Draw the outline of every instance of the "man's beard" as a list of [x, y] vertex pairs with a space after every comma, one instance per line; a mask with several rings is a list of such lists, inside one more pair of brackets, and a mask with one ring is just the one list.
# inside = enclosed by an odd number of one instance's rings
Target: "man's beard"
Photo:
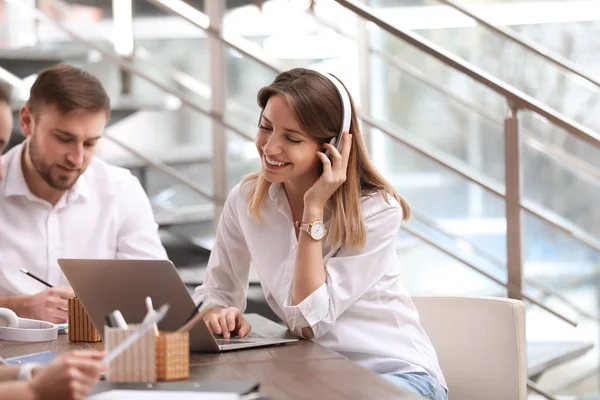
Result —
[[[39, 147], [34, 134], [28, 142], [29, 153], [31, 161], [34, 167], [47, 184], [54, 189], [63, 191], [68, 190], [73, 186], [81, 174], [80, 170], [73, 180], [70, 176], [62, 175], [58, 175], [58, 177], [53, 177], [51, 173], [52, 167], [54, 166], [58, 167], [58, 165], [48, 165], [42, 158]], [[73, 165], [65, 165], [69, 168], [75, 168]], [[68, 164], [68, 162], [64, 163]]]

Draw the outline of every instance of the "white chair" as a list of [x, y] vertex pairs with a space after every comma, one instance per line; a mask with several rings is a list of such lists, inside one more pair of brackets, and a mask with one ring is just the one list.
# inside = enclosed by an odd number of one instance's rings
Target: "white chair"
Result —
[[437, 353], [441, 367], [448, 384], [450, 400], [525, 400], [527, 396], [527, 369], [525, 327], [525, 308], [522, 302], [506, 298], [432, 297], [412, 297], [420, 316], [421, 324], [431, 340]]

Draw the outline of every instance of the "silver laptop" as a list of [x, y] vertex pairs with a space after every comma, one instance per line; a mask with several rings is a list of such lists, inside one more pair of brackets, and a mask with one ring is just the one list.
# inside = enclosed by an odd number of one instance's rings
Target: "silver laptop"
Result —
[[[159, 330], [174, 331], [183, 325], [196, 307], [190, 295], [173, 264], [168, 260], [111, 260], [89, 259], [59, 259], [58, 263], [68, 281], [99, 333], [103, 337], [105, 316], [114, 310], [119, 309], [128, 323], [140, 323], [147, 312], [145, 305], [145, 297], [151, 296], [155, 309], [167, 302], [170, 306], [169, 312], [159, 324]], [[229, 339], [214, 337], [205, 323], [198, 323], [190, 332], [190, 351], [213, 352], [283, 344], [298, 341], [283, 327], [271, 321], [267, 324], [261, 324], [258, 330], [243, 338], [233, 337]]]

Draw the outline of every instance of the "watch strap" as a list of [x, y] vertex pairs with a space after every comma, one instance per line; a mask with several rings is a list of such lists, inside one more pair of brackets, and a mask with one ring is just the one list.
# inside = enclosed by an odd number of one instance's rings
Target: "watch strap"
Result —
[[25, 363], [27, 364], [23, 364], [20, 368], [17, 376], [17, 380], [24, 381], [30, 381], [32, 378], [32, 373], [33, 369], [39, 365], [38, 363]]

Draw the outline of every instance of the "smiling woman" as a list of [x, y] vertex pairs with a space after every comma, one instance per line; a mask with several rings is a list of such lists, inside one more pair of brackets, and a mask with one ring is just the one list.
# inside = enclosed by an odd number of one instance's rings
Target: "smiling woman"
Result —
[[[196, 289], [195, 298], [207, 311], [205, 320], [213, 333], [229, 338], [233, 334], [245, 337], [251, 328], [241, 315], [245, 307], [250, 261], [255, 265], [268, 304], [295, 335], [314, 340], [379, 373], [395, 375], [395, 382], [429, 399], [447, 400], [446, 385], [432, 345], [419, 323], [417, 311], [400, 280], [395, 243], [399, 226], [410, 214], [408, 205], [370, 163], [351, 98], [337, 78], [306, 69], [294, 69], [278, 75], [272, 83], [258, 91], [258, 103], [262, 110], [255, 142], [261, 161], [261, 171], [248, 177], [229, 194], [221, 216], [204, 284]], [[330, 140], [341, 136], [341, 146], [332, 146]], [[343, 131], [349, 115], [349, 131]]]

